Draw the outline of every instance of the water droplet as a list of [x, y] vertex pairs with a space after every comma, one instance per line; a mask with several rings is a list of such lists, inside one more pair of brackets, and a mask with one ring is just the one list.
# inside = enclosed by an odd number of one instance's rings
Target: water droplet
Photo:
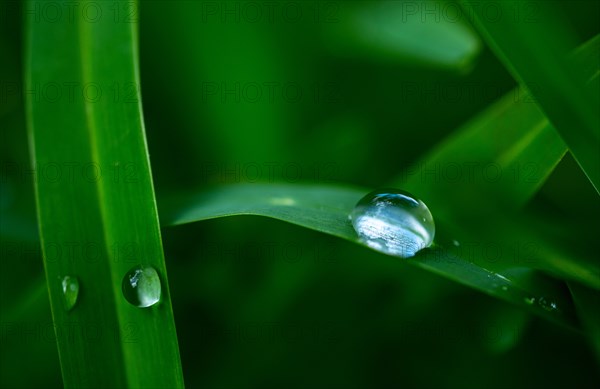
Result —
[[504, 291], [507, 291], [508, 290], [508, 286], [504, 285], [500, 288]]
[[143, 308], [152, 306], [159, 302], [161, 294], [161, 283], [157, 271], [152, 267], [139, 265], [131, 269], [124, 277], [122, 285], [123, 294], [128, 302], [137, 307]]
[[419, 199], [407, 192], [394, 189], [380, 189], [372, 192], [363, 197], [356, 205], [350, 216], [353, 226], [362, 242], [374, 249], [388, 254], [406, 258], [414, 256], [418, 251], [431, 245], [435, 234], [435, 226], [433, 218], [427, 206]]
[[529, 305], [533, 305], [534, 304], [536, 300], [535, 297], [531, 297], [527, 298], [528, 297], [524, 298], [525, 303]]
[[79, 290], [79, 282], [77, 277], [71, 276], [66, 276], [62, 278], [61, 283], [63, 295], [63, 300], [66, 310], [69, 311], [74, 307], [77, 301]]
[[558, 310], [557, 304], [553, 301], [550, 301], [543, 297], [540, 297], [538, 301], [538, 303], [541, 307], [547, 311], [554, 311]]
[[454, 239], [453, 241], [452, 239], [452, 243], [455, 247], [459, 247], [460, 246], [460, 242], [459, 241]]
[[510, 280], [504, 276], [500, 274], [497, 274], [496, 272], [495, 276], [507, 282], [510, 282]]

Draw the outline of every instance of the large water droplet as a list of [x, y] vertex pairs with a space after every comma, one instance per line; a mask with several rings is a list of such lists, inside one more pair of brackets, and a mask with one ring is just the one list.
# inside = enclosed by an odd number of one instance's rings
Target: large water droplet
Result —
[[159, 302], [161, 294], [161, 283], [157, 271], [152, 267], [139, 265], [131, 269], [125, 276], [122, 284], [122, 288], [124, 296], [128, 302], [137, 307], [143, 308], [152, 306]]
[[66, 311], [70, 311], [76, 304], [79, 292], [79, 282], [77, 277], [71, 276], [66, 276], [62, 278], [61, 283], [63, 295], [63, 300]]
[[388, 254], [405, 258], [414, 256], [418, 251], [432, 245], [435, 233], [435, 226], [433, 218], [427, 206], [419, 199], [407, 192], [394, 189], [380, 189], [372, 192], [363, 197], [356, 205], [350, 216], [353, 226], [362, 242], [374, 249]]

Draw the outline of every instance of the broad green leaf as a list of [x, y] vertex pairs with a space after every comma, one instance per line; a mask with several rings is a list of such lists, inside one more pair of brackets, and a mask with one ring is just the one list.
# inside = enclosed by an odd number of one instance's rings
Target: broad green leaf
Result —
[[596, 88], [585, 87], [593, 75], [587, 74], [581, 70], [593, 68], [598, 71], [600, 61], [597, 55], [591, 58], [596, 66], [587, 65], [583, 67], [567, 54], [576, 46], [575, 35], [559, 14], [558, 3], [554, 1], [539, 2], [535, 3], [535, 13], [528, 19], [511, 17], [515, 2], [492, 2], [500, 17], [493, 17], [484, 11], [492, 1], [486, 0], [478, 3], [463, 1], [464, 10], [474, 16], [475, 24], [491, 48], [519, 82], [527, 86], [546, 115], [565, 142], [597, 191], [600, 191], [600, 111], [600, 91]]
[[[357, 201], [369, 191], [365, 189], [321, 186], [317, 185], [267, 184], [247, 184], [218, 187], [195, 194], [175, 196], [161, 201], [161, 217], [164, 225], [178, 225], [220, 217], [240, 215], [258, 215], [278, 219], [322, 232], [360, 244], [348, 218]], [[416, 257], [405, 261], [410, 264], [423, 268], [506, 301], [514, 303], [549, 319], [572, 327], [577, 325], [573, 315], [573, 310], [569, 295], [561, 289], [560, 283], [526, 269], [513, 269], [501, 274], [473, 263], [469, 255], [466, 259], [460, 257], [465, 253], [440, 246], [421, 251]], [[448, 229], [447, 224], [436, 222], [437, 228], [443, 231]], [[556, 308], [544, 305], [545, 300], [554, 303]]]
[[328, 16], [337, 18], [329, 24], [322, 23], [324, 35], [332, 50], [340, 52], [348, 56], [368, 56], [390, 61], [397, 61], [434, 67], [465, 71], [469, 69], [482, 48], [480, 40], [470, 27], [446, 14], [450, 8], [446, 2], [432, 1], [427, 0], [418, 2], [384, 1], [377, 2], [365, 1], [331, 4]]
[[[98, 13], [74, 13], [59, 20], [26, 15], [25, 66], [26, 90], [37, 91], [27, 95], [26, 107], [33, 165], [40, 237], [64, 383], [66, 387], [183, 387], [183, 381], [171, 303], [141, 112], [138, 68], [136, 2], [83, 2], [79, 7], [100, 8]], [[129, 304], [123, 297], [122, 284], [125, 273], [138, 264], [155, 267], [163, 284], [161, 301], [153, 307], [141, 309]], [[61, 282], [65, 276], [77, 277], [80, 289], [76, 304], [69, 312], [64, 308]], [[44, 2], [30, 1], [24, 6], [31, 10], [43, 6]], [[60, 1], [57, 6], [67, 10], [72, 4]]]

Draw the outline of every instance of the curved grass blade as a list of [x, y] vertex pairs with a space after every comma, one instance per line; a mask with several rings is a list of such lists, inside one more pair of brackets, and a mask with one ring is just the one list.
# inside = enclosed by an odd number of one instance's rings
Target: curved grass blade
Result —
[[163, 225], [179, 225], [201, 220], [205, 220], [227, 216], [246, 215], [254, 215], [265, 216], [289, 222], [342, 238], [354, 240], [355, 236], [351, 225], [348, 219], [349, 212], [366, 191], [362, 189], [297, 185], [276, 184], [272, 185], [258, 184], [248, 184], [218, 187], [188, 196], [175, 196], [162, 202], [160, 210]]
[[[518, 92], [508, 94], [446, 140], [393, 181], [390, 185], [420, 194], [431, 209], [435, 210], [437, 220], [453, 221], [445, 232], [448, 236], [447, 245], [453, 240], [465, 242], [482, 251], [486, 246], [493, 247], [504, 254], [487, 263], [478, 262], [482, 256], [475, 256], [471, 259], [486, 267], [501, 270], [517, 266], [524, 266], [551, 272], [560, 277], [578, 281], [600, 290], [600, 266], [591, 258], [584, 258], [560, 246], [557, 242], [544, 237], [545, 226], [516, 212], [521, 207], [536, 193], [566, 153], [566, 147], [534, 103], [514, 102]], [[482, 227], [475, 231], [462, 228], [471, 224]], [[527, 258], [518, 258], [514, 253], [522, 250]]]
[[[81, 7], [102, 7], [96, 19], [85, 13], [75, 13], [72, 18], [56, 20], [36, 19], [30, 15], [26, 19], [26, 88], [40, 93], [27, 95], [26, 107], [35, 180], [35, 186], [41, 244], [64, 383], [66, 387], [183, 387], [183, 382], [176, 334], [170, 299], [140, 105], [137, 42], [137, 22], [128, 18], [138, 5], [133, 2], [117, 2], [122, 18], [109, 17], [108, 3], [84, 2]], [[161, 303], [146, 309], [136, 308], [125, 300], [121, 290], [123, 277], [129, 269], [138, 264], [155, 267], [162, 282]], [[74, 307], [70, 311], [64, 308], [61, 281], [66, 275], [79, 279], [80, 290]], [[43, 6], [43, 2], [29, 1], [24, 8], [33, 9]], [[69, 2], [60, 2], [61, 9], [69, 9]], [[62, 94], [45, 94], [49, 87]]]
[[[324, 35], [332, 50], [351, 56], [367, 56], [389, 61], [396, 61], [458, 71], [468, 71], [482, 48], [481, 41], [468, 25], [441, 16], [442, 8], [438, 2], [428, 0], [416, 2], [383, 1], [379, 2], [363, 1], [334, 4], [332, 15], [337, 16], [336, 23], [325, 24]], [[424, 18], [426, 12], [430, 13]]]
[[[504, 96], [451, 135], [393, 181], [391, 185], [397, 185], [416, 192], [435, 194], [443, 194], [444, 201], [451, 203], [470, 204], [468, 208], [449, 216], [467, 220], [478, 218], [499, 208], [506, 210], [516, 210], [523, 206], [539, 189], [567, 151], [566, 145], [554, 131], [551, 125], [527, 94], [520, 89], [516, 89]], [[453, 208], [445, 207], [452, 213]]]
[[[312, 185], [270, 184], [247, 184], [213, 188], [197, 194], [175, 196], [160, 202], [161, 219], [165, 225], [178, 225], [221, 217], [240, 215], [256, 215], [269, 217], [288, 222], [348, 240], [360, 244], [348, 218], [356, 202], [369, 191], [365, 189]], [[541, 275], [534, 274], [530, 269], [519, 269], [504, 273], [496, 272], [485, 268], [464, 257], [460, 251], [437, 246], [422, 251], [415, 257], [406, 262], [446, 277], [500, 299], [511, 302], [549, 319], [570, 327], [577, 327], [569, 294], [561, 289], [561, 284]], [[547, 309], [534, 301], [553, 301], [558, 309]], [[436, 220], [439, 230], [447, 230], [449, 226]]]
[[[420, 191], [424, 193], [444, 193], [444, 202], [469, 203], [471, 207], [463, 209], [452, 217], [480, 217], [496, 207], [509, 211], [518, 210], [535, 195], [567, 151], [567, 146], [558, 135], [529, 92], [522, 88], [517, 88], [505, 95], [450, 136], [393, 181], [391, 185], [401, 185], [409, 190]], [[600, 45], [600, 35], [581, 45], [571, 56], [584, 70], [584, 76], [598, 81]]]
[[[504, 253], [512, 253], [516, 251], [529, 251], [525, 262], [514, 255], [505, 255], [482, 265], [502, 270], [517, 266], [525, 266], [550, 272], [562, 278], [575, 280], [593, 288], [600, 289], [600, 266], [591, 258], [585, 258], [559, 245], [560, 240], [548, 239], [544, 231], [548, 229], [543, 223], [525, 218], [516, 212], [535, 195], [567, 151], [567, 147], [527, 92], [521, 89], [514, 89], [454, 133], [394, 180], [391, 184], [421, 195], [429, 206], [436, 211], [437, 219], [452, 220], [446, 233], [451, 233], [454, 240], [470, 242], [480, 247], [491, 246]], [[585, 68], [586, 76], [592, 77], [597, 71], [597, 59], [600, 47], [597, 36], [573, 52], [573, 58]], [[477, 225], [481, 227], [476, 231], [467, 231], [460, 226]], [[477, 262], [480, 256], [476, 256], [472, 259]]]
[[[514, 4], [510, 2], [493, 2], [494, 6], [503, 17], [493, 19], [483, 13], [489, 0], [477, 3], [462, 1], [463, 6], [468, 13], [474, 15], [476, 25], [489, 45], [503, 63], [522, 84], [526, 85], [569, 148], [594, 187], [600, 194], [600, 109], [600, 91], [596, 88], [586, 88], [591, 76], [582, 71], [590, 66], [583, 67], [567, 54], [575, 47], [576, 41], [572, 30], [568, 29], [566, 21], [562, 18], [555, 2], [537, 2], [533, 20], [518, 20], [508, 17]], [[599, 60], [596, 55], [594, 68], [598, 71]]]

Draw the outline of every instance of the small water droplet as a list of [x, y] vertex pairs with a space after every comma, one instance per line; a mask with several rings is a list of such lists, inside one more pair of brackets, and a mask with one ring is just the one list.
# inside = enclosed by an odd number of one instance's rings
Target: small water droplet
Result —
[[433, 218], [427, 206], [419, 199], [407, 192], [394, 189], [380, 189], [372, 192], [363, 197], [356, 205], [350, 216], [353, 226], [362, 242], [374, 249], [388, 254], [405, 258], [414, 256], [418, 251], [432, 245], [435, 233], [435, 226]]
[[459, 241], [454, 239], [453, 241], [452, 239], [452, 243], [455, 247], [459, 247], [460, 246], [460, 242]]
[[157, 271], [152, 267], [138, 265], [130, 270], [124, 277], [122, 285], [122, 288], [124, 296], [128, 302], [137, 307], [143, 308], [152, 306], [159, 302], [161, 295], [161, 283]]
[[77, 277], [71, 276], [66, 276], [62, 278], [61, 282], [63, 297], [64, 306], [67, 311], [70, 311], [76, 304], [79, 292], [79, 282]]
[[508, 286], [504, 285], [500, 288], [504, 291], [507, 291], [508, 290]]
[[550, 301], [543, 297], [540, 297], [538, 301], [538, 303], [544, 310], [549, 311], [549, 312], [558, 310], [557, 304], [553, 301]]
[[531, 297], [527, 298], [528, 297], [524, 298], [525, 303], [529, 305], [533, 305], [534, 304], [536, 300], [535, 297]]

